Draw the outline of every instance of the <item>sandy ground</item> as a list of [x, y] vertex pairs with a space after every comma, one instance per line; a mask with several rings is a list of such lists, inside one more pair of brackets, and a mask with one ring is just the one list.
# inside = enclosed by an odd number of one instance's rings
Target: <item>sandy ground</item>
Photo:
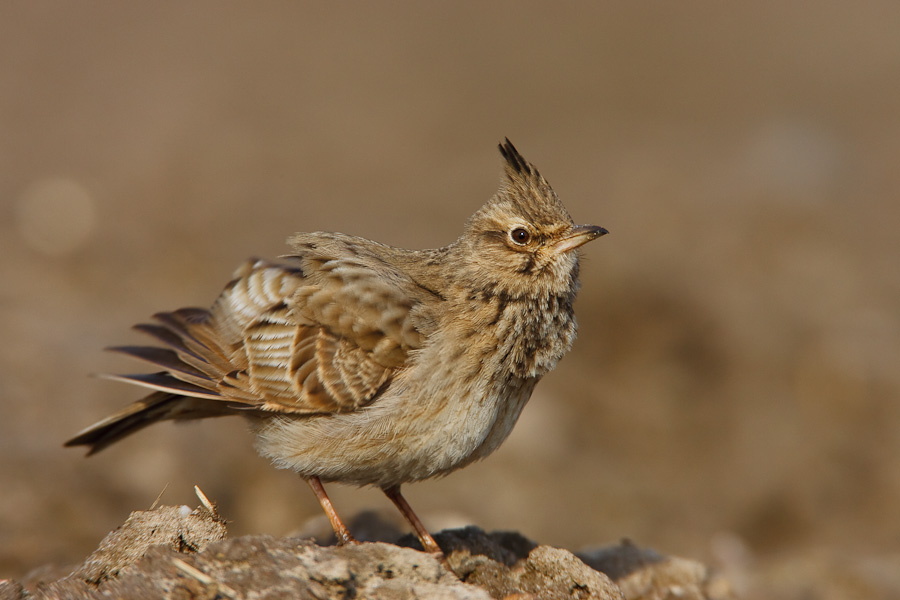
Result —
[[[508, 443], [490, 459], [442, 480], [409, 486], [407, 496], [432, 529], [471, 523], [574, 549], [628, 537], [645, 546], [747, 572], [787, 557], [794, 564], [891, 564], [900, 556], [900, 200], [900, 40], [896, 2], [777, 3], [573, 4], [517, 2], [433, 4], [195, 3], [5, 3], [0, 11], [0, 576], [19, 576], [43, 563], [77, 563], [131, 511], [149, 506], [165, 486], [167, 504], [190, 503], [195, 483], [216, 499], [232, 533], [288, 533], [320, 510], [306, 485], [257, 458], [240, 421], [157, 426], [88, 461], [62, 441], [141, 393], [88, 375], [142, 368], [101, 349], [141, 339], [127, 328], [158, 310], [211, 303], [235, 267], [248, 256], [278, 256], [294, 230], [339, 230], [406, 247], [444, 246], [459, 234], [464, 221], [496, 189], [501, 163], [494, 146], [506, 135], [545, 173], [577, 221], [605, 225], [613, 234], [585, 248], [577, 346], [539, 388]], [[333, 498], [342, 512], [391, 508], [378, 492], [333, 486]]]

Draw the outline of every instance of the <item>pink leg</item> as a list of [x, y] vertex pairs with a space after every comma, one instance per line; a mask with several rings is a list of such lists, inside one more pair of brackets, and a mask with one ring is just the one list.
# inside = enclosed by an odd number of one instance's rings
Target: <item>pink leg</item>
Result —
[[433, 554], [443, 556], [442, 551], [432, 536], [431, 536], [400, 492], [400, 486], [382, 489], [386, 495], [396, 506], [411, 525], [415, 531], [425, 551]]
[[334, 530], [339, 545], [357, 543], [337, 514], [318, 476], [305, 479], [313, 490]]

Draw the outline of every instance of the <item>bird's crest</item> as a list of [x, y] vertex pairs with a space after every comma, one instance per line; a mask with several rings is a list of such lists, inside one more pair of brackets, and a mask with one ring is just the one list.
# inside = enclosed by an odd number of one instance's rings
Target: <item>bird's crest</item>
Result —
[[543, 180], [537, 169], [522, 156], [508, 138], [505, 138], [505, 142], [498, 145], [501, 154], [506, 161], [506, 170], [511, 179], [516, 178], [524, 179], [531, 178], [535, 178], [539, 180]]
[[499, 150], [505, 161], [505, 168], [506, 180], [501, 186], [501, 195], [507, 195], [521, 208], [525, 210], [534, 223], [543, 222], [549, 223], [560, 220], [571, 223], [571, 218], [548, 183], [539, 172], [536, 167], [525, 159], [507, 137], [504, 142], [499, 145]]

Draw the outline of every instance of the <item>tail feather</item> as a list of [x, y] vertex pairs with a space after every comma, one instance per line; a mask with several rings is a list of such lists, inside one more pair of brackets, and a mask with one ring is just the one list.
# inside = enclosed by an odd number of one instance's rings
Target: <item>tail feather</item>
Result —
[[[148, 396], [83, 431], [67, 442], [66, 446], [87, 445], [91, 454], [157, 421], [194, 419], [272, 409], [254, 386], [248, 371], [251, 366], [244, 346], [245, 329], [257, 320], [264, 321], [268, 311], [282, 304], [291, 291], [284, 281], [291, 275], [295, 288], [302, 276], [259, 261], [251, 261], [241, 269], [211, 309], [185, 308], [153, 315], [153, 322], [137, 325], [135, 329], [153, 338], [158, 345], [132, 345], [115, 347], [109, 349], [154, 364], [161, 372], [131, 375], [100, 375], [106, 378], [144, 387], [152, 391]], [[241, 278], [253, 278], [239, 285]], [[283, 276], [272, 278], [275, 271]], [[274, 281], [280, 285], [271, 289]]]
[[189, 349], [180, 337], [169, 329], [165, 327], [158, 325], [143, 323], [133, 326], [133, 329], [150, 336], [177, 352], [182, 359], [194, 366], [202, 369], [201, 365], [208, 365], [207, 361], [202, 357], [202, 354]]
[[224, 400], [218, 392], [184, 381], [165, 372], [157, 373], [121, 375], [117, 374], [101, 374], [100, 377], [111, 380], [124, 382], [154, 390], [173, 393], [183, 396], [220, 401]]
[[[156, 366], [161, 367], [191, 383], [207, 389], [215, 389], [215, 382], [210, 373], [203, 371], [188, 363], [175, 351], [152, 346], [119, 346], [107, 348], [107, 350], [123, 354], [146, 361]], [[207, 364], [206, 371], [210, 370]]]
[[133, 404], [82, 431], [63, 445], [67, 447], [80, 446], [89, 446], [88, 455], [92, 455], [112, 444], [156, 422], [164, 420], [183, 420], [225, 415], [234, 411], [224, 402], [189, 398], [166, 392], [156, 392]]
[[211, 366], [216, 368], [222, 373], [226, 373], [234, 369], [231, 359], [231, 352], [221, 346], [221, 342], [213, 332], [209, 331], [208, 322], [210, 315], [209, 311], [195, 308], [188, 308], [174, 311], [158, 313], [152, 316], [180, 340], [181, 344], [194, 354], [198, 355]]

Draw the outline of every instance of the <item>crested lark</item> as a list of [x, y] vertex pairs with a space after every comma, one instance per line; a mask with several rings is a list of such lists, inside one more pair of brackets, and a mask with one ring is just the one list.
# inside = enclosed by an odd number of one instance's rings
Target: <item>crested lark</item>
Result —
[[253, 259], [241, 267], [210, 309], [188, 308], [154, 315], [155, 323], [135, 326], [161, 345], [113, 348], [162, 368], [158, 373], [111, 377], [154, 390], [150, 395], [78, 434], [66, 446], [87, 445], [91, 454], [154, 422], [239, 414], [249, 418], [260, 453], [282, 468], [294, 469], [312, 486], [341, 543], [354, 541], [322, 488], [322, 481], [379, 486], [413, 526], [426, 552], [442, 552], [400, 493], [400, 484], [446, 474], [492, 453], [506, 439], [539, 379], [553, 368], [572, 345], [577, 329], [572, 307], [578, 287], [578, 247], [608, 232], [599, 226], [576, 226], [548, 182], [507, 141], [499, 147], [505, 162], [505, 176], [499, 191], [469, 219], [459, 240], [441, 249], [406, 250], [339, 233], [298, 233], [289, 240], [294, 252], [279, 263]]

